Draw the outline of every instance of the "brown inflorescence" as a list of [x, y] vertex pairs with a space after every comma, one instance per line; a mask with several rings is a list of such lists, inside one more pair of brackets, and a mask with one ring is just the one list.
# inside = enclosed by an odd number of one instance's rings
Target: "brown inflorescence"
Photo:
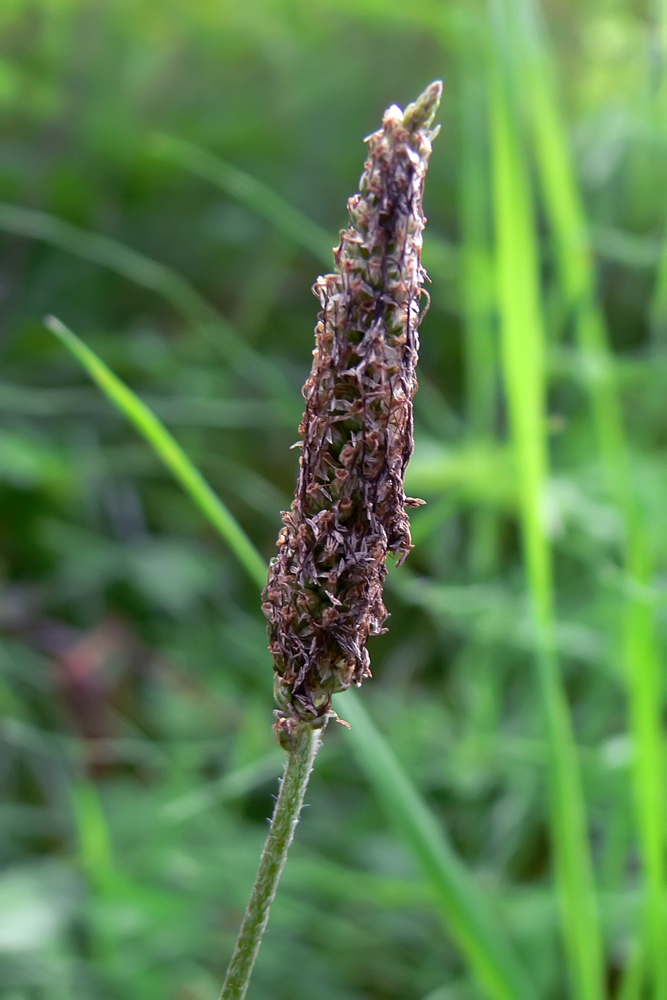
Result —
[[382, 128], [367, 139], [369, 150], [358, 192], [348, 202], [350, 224], [335, 251], [335, 273], [318, 278], [313, 290], [321, 302], [312, 369], [303, 391], [307, 406], [300, 427], [302, 453], [296, 494], [290, 511], [284, 513], [276, 557], [272, 560], [263, 599], [276, 675], [277, 735], [287, 749], [299, 724], [322, 725], [330, 715], [332, 695], [371, 676], [366, 638], [382, 633], [387, 614], [382, 597], [388, 553], [403, 561], [412, 546], [406, 508], [421, 503], [404, 496], [404, 473], [413, 449], [412, 401], [417, 385], [415, 374], [425, 272], [421, 265], [423, 183], [435, 133], [431, 127], [441, 94], [441, 83], [435, 82], [404, 112], [394, 105], [385, 112]]

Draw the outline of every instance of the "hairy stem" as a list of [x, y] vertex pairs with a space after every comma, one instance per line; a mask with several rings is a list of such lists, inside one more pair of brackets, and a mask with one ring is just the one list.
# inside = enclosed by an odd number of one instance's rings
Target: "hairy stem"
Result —
[[321, 742], [322, 729], [315, 729], [304, 723], [294, 737], [293, 747], [289, 753], [266, 844], [264, 848], [255, 882], [219, 1000], [241, 1000], [245, 997], [253, 967], [268, 920], [270, 910], [299, 818], [313, 763]]

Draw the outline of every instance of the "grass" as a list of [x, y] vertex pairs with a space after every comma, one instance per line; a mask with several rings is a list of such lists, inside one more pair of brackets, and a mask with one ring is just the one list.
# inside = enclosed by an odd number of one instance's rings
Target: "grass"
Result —
[[170, 472], [174, 476], [207, 519], [211, 522], [251, 578], [261, 589], [266, 581], [266, 566], [247, 536], [201, 475], [194, 467], [183, 450], [147, 406], [118, 379], [83, 342], [54, 317], [48, 317], [45, 322], [47, 326], [74, 355], [117, 408], [126, 416], [149, 443]]
[[[281, 759], [270, 737], [271, 679], [257, 594], [295, 473], [294, 438], [316, 307], [309, 290], [317, 269], [325, 269], [359, 171], [358, 142], [388, 103], [408, 99], [427, 79], [444, 76], [443, 132], [429, 178], [425, 256], [433, 302], [423, 324], [415, 451], [407, 490], [429, 502], [413, 516], [415, 548], [406, 567], [389, 577], [390, 632], [371, 646], [374, 680], [337, 707], [354, 728], [329, 727], [253, 984], [254, 1000], [333, 1000], [477, 1000], [485, 998], [665, 998], [662, 662], [666, 636], [661, 585], [667, 558], [665, 428], [663, 123], [660, 25], [631, 5], [497, 4], [495, 24], [484, 7], [414, 3], [196, 5], [169, 12], [144, 1], [94, 11], [81, 0], [64, 5], [18, 1], [0, 12], [0, 100], [5, 124], [0, 163], [3, 376], [0, 391], [0, 735], [2, 742], [0, 992], [12, 1000], [74, 1000], [79, 997], [208, 1000], [218, 989], [259, 855]], [[45, 312], [86, 333], [86, 345], [59, 326], [72, 362], [40, 325]], [[116, 398], [107, 408], [80, 374], [82, 362]], [[135, 427], [161, 441], [162, 452], [137, 440]], [[489, 86], [486, 73], [500, 62], [504, 76]]]
[[555, 649], [555, 619], [552, 557], [544, 523], [544, 502], [548, 475], [544, 328], [541, 311], [534, 215], [530, 199], [530, 185], [522, 164], [517, 123], [510, 111], [506, 73], [501, 62], [490, 81], [490, 91], [499, 302], [504, 383], [516, 457], [526, 577], [533, 610], [537, 646], [536, 655], [550, 766], [550, 791], [555, 874], [563, 917], [563, 931], [574, 993], [581, 1000], [599, 1000], [603, 995], [603, 960], [598, 913], [582, 783], [569, 713]]
[[[351, 716], [359, 761], [378, 795], [423, 869], [426, 879], [434, 885], [445, 925], [458, 943], [488, 995], [499, 1000], [528, 999], [531, 991], [518, 963], [499, 930], [490, 919], [473, 881], [452, 850], [411, 782], [354, 694], [349, 692], [339, 698], [341, 710]], [[47, 326], [76, 358], [111, 402], [127, 418], [160, 458], [235, 555], [254, 583], [262, 590], [266, 579], [266, 566], [246, 536], [167, 430], [147, 408], [76, 335], [55, 318], [46, 319]]]
[[624, 598], [622, 648], [630, 700], [629, 721], [636, 748], [635, 799], [646, 874], [646, 952], [650, 955], [651, 979], [656, 998], [667, 998], [667, 956], [662, 945], [665, 931], [664, 893], [665, 877], [663, 850], [665, 835], [662, 799], [661, 761], [665, 755], [662, 733], [662, 686], [660, 682], [660, 662], [653, 607], [648, 595], [653, 579], [649, 540], [633, 486], [633, 471], [621, 413], [605, 321], [596, 298], [596, 285], [588, 228], [569, 157], [568, 147], [555, 96], [551, 65], [535, 6], [530, 1], [518, 7], [519, 22], [513, 36], [516, 40], [516, 57], [525, 93], [530, 95], [529, 111], [541, 187], [550, 222], [560, 276], [561, 292], [567, 314], [572, 316], [578, 347], [591, 368], [588, 389], [599, 449], [611, 494], [625, 521], [625, 564], [628, 580]]
[[288, 397], [290, 393], [280, 370], [248, 345], [230, 323], [226, 320], [179, 274], [172, 269], [141, 254], [111, 238], [83, 230], [48, 214], [7, 204], [0, 204], [0, 229], [17, 235], [47, 242], [61, 250], [113, 271], [129, 281], [161, 296], [173, 307], [192, 328], [207, 338], [239, 375], [252, 381], [273, 396]]

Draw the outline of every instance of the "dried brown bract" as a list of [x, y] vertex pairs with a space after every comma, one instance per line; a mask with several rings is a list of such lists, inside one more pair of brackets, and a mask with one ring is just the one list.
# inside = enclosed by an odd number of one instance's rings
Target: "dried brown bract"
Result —
[[277, 733], [287, 748], [299, 721], [322, 726], [331, 712], [331, 696], [370, 675], [366, 638], [382, 633], [387, 614], [381, 595], [389, 552], [401, 563], [411, 548], [410, 527], [405, 508], [420, 503], [404, 497], [404, 473], [413, 449], [412, 399], [417, 386], [418, 328], [425, 273], [421, 265], [423, 184], [435, 131], [430, 128], [441, 97], [441, 83], [435, 82], [404, 112], [394, 105], [385, 112], [382, 128], [367, 139], [369, 151], [358, 193], [348, 201], [350, 224], [335, 252], [336, 273], [319, 277], [313, 289], [321, 303], [312, 370], [303, 390], [306, 408], [300, 428], [302, 453], [296, 495], [278, 538], [278, 555], [272, 560], [263, 604], [276, 671]]

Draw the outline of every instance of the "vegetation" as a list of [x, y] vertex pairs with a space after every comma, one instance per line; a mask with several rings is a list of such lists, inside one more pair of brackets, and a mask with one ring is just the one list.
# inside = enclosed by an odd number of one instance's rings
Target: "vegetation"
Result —
[[309, 290], [317, 273], [331, 270], [333, 248], [359, 174], [359, 143], [391, 102], [404, 105], [432, 79], [443, 77], [442, 127], [426, 190], [425, 263], [432, 279], [430, 312], [424, 319], [409, 493], [429, 502], [411, 515], [414, 551], [387, 579], [391, 632], [369, 643], [374, 679], [333, 699], [350, 728], [328, 726], [248, 996], [254, 1000], [438, 1000], [667, 999], [662, 732], [666, 545], [667, 253], [663, 249], [667, 22], [624, 1], [458, 3], [345, 0], [103, 4], [81, 0], [13, 0], [0, 9], [0, 261], [3, 293], [0, 400], [0, 782], [0, 995], [11, 1000], [204, 1000], [218, 995], [255, 872], [285, 755], [272, 734], [272, 670], [259, 594], [296, 473], [295, 439], [317, 305]]

